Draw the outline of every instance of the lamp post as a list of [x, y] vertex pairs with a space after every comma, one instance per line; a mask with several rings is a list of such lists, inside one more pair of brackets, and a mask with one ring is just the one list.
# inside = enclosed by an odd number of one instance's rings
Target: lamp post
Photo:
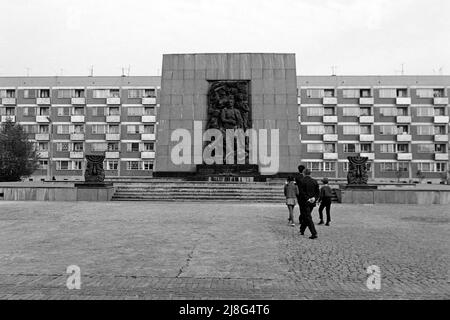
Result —
[[52, 121], [48, 115], [47, 118], [49, 122], [49, 144], [48, 148], [49, 156], [49, 161], [47, 171], [47, 181], [51, 181], [52, 179], [52, 156], [53, 150], [52, 146], [53, 136], [53, 125]]

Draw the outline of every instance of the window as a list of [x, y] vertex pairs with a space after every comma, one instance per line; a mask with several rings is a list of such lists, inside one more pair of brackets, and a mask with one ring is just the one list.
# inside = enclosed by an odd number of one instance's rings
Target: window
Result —
[[111, 152], [115, 152], [119, 151], [119, 143], [117, 142], [109, 142], [107, 145], [107, 151]]
[[436, 170], [434, 171], [439, 172], [446, 172], [447, 164], [442, 162], [437, 162], [439, 163], [435, 163]]
[[15, 115], [15, 108], [13, 107], [7, 107], [5, 108], [0, 108], [0, 114], [5, 115], [7, 115], [11, 116]]
[[397, 109], [393, 107], [382, 107], [384, 108], [380, 108], [380, 114], [383, 116], [396, 116], [397, 114]]
[[408, 144], [397, 144], [397, 153], [407, 153], [409, 152], [409, 148]]
[[344, 107], [343, 110], [343, 115], [346, 116], [359, 116], [360, 114], [360, 109], [357, 107]]
[[139, 144], [138, 142], [134, 143], [127, 143], [127, 151], [130, 152], [138, 152], [140, 151]]
[[92, 127], [92, 133], [95, 134], [105, 134], [106, 132], [106, 125], [102, 124], [93, 124]]
[[42, 170], [47, 170], [48, 168], [48, 160], [39, 160], [38, 167], [37, 169]]
[[120, 96], [120, 90], [118, 89], [113, 89], [109, 90], [109, 97], [112, 98], [119, 98]]
[[434, 153], [435, 151], [435, 146], [432, 144], [418, 144], [417, 146], [419, 154], [420, 153]]
[[383, 135], [396, 135], [397, 133], [397, 127], [394, 125], [382, 125], [378, 128], [380, 128], [380, 134]]
[[352, 143], [348, 143], [343, 145], [344, 149], [344, 153], [354, 153], [359, 152], [357, 146], [357, 144]]
[[152, 142], [148, 142], [150, 143], [144, 143], [144, 151], [154, 151], [154, 143]]
[[433, 89], [433, 97], [443, 97], [445, 96], [445, 92], [444, 89]]
[[383, 172], [390, 172], [397, 171], [397, 163], [393, 162], [382, 162], [384, 163], [380, 163], [380, 170]]
[[95, 152], [105, 152], [107, 149], [107, 143], [103, 143], [102, 142], [98, 143], [91, 143], [91, 150]]
[[40, 151], [48, 151], [49, 149], [48, 150], [49, 146], [49, 143], [47, 142], [40, 142], [39, 141], [37, 150]]
[[324, 112], [324, 108], [320, 107], [308, 107], [307, 110], [307, 115], [310, 116], [323, 116]]
[[108, 133], [111, 134], [119, 134], [119, 126], [117, 125], [109, 125], [108, 128]]
[[364, 143], [360, 144], [360, 152], [369, 153], [373, 152], [372, 151], [372, 145], [369, 143]]
[[119, 164], [118, 160], [106, 160], [106, 164], [105, 166], [106, 170], [118, 170], [118, 166]]
[[322, 163], [320, 162], [306, 162], [306, 167], [311, 171], [322, 171]]
[[22, 111], [23, 109], [23, 115], [25, 116], [29, 116], [29, 108], [27, 107], [23, 107]]
[[130, 134], [139, 134], [140, 132], [140, 125], [127, 125], [127, 133]]
[[44, 116], [49, 116], [50, 114], [50, 108], [48, 107], [40, 107], [39, 110], [39, 115]]
[[156, 90], [154, 89], [144, 89], [144, 93], [143, 97], [145, 98], [152, 97], [156, 97]]
[[323, 171], [328, 172], [336, 171], [336, 162], [324, 162], [323, 165]]
[[307, 134], [313, 135], [317, 135], [325, 133], [324, 132], [324, 126], [320, 125], [308, 125], [307, 128]]
[[397, 94], [396, 89], [379, 89], [379, 97], [382, 98], [393, 98], [397, 97]]
[[398, 166], [397, 167], [399, 171], [408, 171], [409, 169], [409, 163], [407, 162], [398, 162]]
[[433, 135], [434, 133], [434, 127], [431, 125], [418, 125], [417, 128], [417, 134], [420, 135]]
[[406, 125], [397, 125], [397, 134], [407, 134], [409, 133], [408, 126]]
[[119, 98], [120, 96], [120, 90], [118, 89], [94, 89], [93, 92], [93, 98]]
[[109, 107], [108, 111], [108, 115], [120, 115], [120, 111], [119, 107]]
[[307, 91], [306, 93], [308, 98], [323, 98], [324, 96], [324, 90], [320, 89], [307, 89]]
[[62, 152], [68, 152], [69, 150], [69, 142], [59, 142], [55, 145], [57, 146], [57, 151]]
[[56, 170], [69, 170], [69, 161], [57, 161], [56, 164]]
[[145, 107], [144, 110], [144, 115], [151, 115], [151, 116], [155, 115], [155, 108], [153, 107]]
[[335, 114], [335, 108], [333, 107], [324, 107], [323, 111], [324, 109], [323, 115], [328, 116], [334, 116]]
[[74, 125], [73, 128], [74, 129], [70, 132], [73, 133], [79, 134], [84, 133], [84, 125]]
[[380, 144], [380, 152], [383, 153], [395, 153], [395, 145], [393, 144]]
[[49, 132], [49, 126], [47, 125], [39, 125], [39, 133], [42, 134], [48, 134]]
[[75, 170], [82, 170], [83, 161], [77, 160], [73, 161], [72, 162], [72, 169]]
[[407, 89], [397, 89], [396, 91], [397, 97], [407, 97], [408, 95], [408, 93]]
[[104, 108], [102, 107], [92, 107], [90, 108], [92, 111], [92, 116], [103, 116], [104, 114]]
[[81, 142], [77, 142], [73, 143], [73, 145], [72, 150], [76, 152], [80, 152], [83, 151], [84, 147], [83, 149], [84, 144]]
[[335, 97], [335, 90], [333, 89], [325, 89], [324, 92], [324, 97]]
[[127, 110], [127, 114], [130, 116], [142, 116], [144, 112], [144, 108], [142, 107], [128, 107]]
[[143, 161], [143, 170], [153, 170], [153, 162], [151, 161]]
[[366, 107], [361, 107], [359, 113], [360, 116], [370, 116], [371, 114], [371, 109]]
[[441, 134], [446, 134], [445, 126], [435, 126], [434, 129], [434, 134], [443, 135]]
[[315, 143], [317, 144], [307, 144], [307, 152], [316, 153], [322, 153], [324, 149], [324, 145], [319, 143]]
[[335, 153], [335, 144], [333, 143], [325, 143], [324, 146], [324, 152], [329, 153]]
[[153, 134], [154, 132], [154, 125], [144, 125], [143, 130], [144, 128], [143, 133], [148, 134]]
[[398, 107], [397, 110], [397, 116], [408, 116], [408, 109], [404, 107]]
[[15, 98], [15, 90], [11, 89], [8, 89], [4, 90], [0, 90], [0, 98]]
[[445, 108], [440, 107], [438, 108], [434, 108], [434, 115], [437, 116], [444, 116], [445, 114]]
[[431, 107], [418, 107], [416, 108], [417, 116], [434, 116], [434, 109]]
[[37, 91], [34, 89], [25, 89], [24, 92], [24, 98], [36, 98], [37, 96]]
[[72, 98], [73, 94], [72, 96], [72, 90], [70, 89], [59, 89], [57, 92], [57, 97], [60, 98]]
[[324, 133], [327, 134], [334, 134], [336, 133], [336, 129], [334, 125], [325, 125], [324, 128]]
[[50, 96], [50, 90], [48, 89], [43, 89], [39, 90], [39, 97], [42, 98], [49, 98]]
[[62, 107], [58, 107], [58, 116], [69, 116], [70, 114], [70, 108]]
[[343, 98], [359, 98], [360, 96], [360, 91], [357, 89], [344, 89], [343, 92]]
[[360, 96], [365, 98], [370, 97], [372, 97], [371, 90], [372, 89], [361, 89], [360, 92]]
[[143, 94], [143, 91], [138, 89], [129, 89], [128, 92], [128, 98], [141, 98]]
[[424, 172], [433, 172], [434, 170], [433, 165], [432, 163], [428, 163], [424, 162], [422, 163], [418, 163], [418, 169]]
[[372, 130], [371, 131], [371, 126], [369, 125], [361, 125], [360, 128], [360, 134], [371, 134]]
[[72, 110], [72, 115], [84, 115], [84, 107], [74, 107]]
[[57, 134], [70, 134], [70, 125], [57, 125]]
[[435, 152], [438, 153], [447, 153], [447, 151], [446, 144], [435, 144]]
[[346, 135], [358, 135], [360, 131], [360, 127], [357, 125], [344, 125], [343, 128], [343, 134]]
[[71, 97], [79, 98], [83, 98], [85, 97], [85, 93], [84, 89], [75, 89], [72, 94], [74, 95]]
[[433, 89], [417, 89], [416, 92], [417, 96], [421, 98], [432, 98], [434, 96], [433, 93]]
[[140, 162], [138, 161], [127, 161], [127, 170], [140, 170]]

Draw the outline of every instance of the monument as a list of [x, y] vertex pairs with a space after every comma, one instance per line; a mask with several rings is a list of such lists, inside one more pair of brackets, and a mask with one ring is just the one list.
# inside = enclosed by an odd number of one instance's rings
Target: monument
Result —
[[[261, 53], [214, 53], [210, 54], [168, 54], [163, 56], [160, 108], [157, 114], [157, 138], [154, 177], [193, 177], [218, 175], [256, 177], [271, 177], [296, 172], [300, 155], [296, 66], [294, 54]], [[195, 146], [195, 141], [202, 138], [211, 129], [220, 131], [224, 136], [227, 130], [241, 130], [246, 133], [254, 130], [258, 139], [257, 161], [250, 161], [251, 147], [248, 133], [244, 139], [235, 138], [236, 145], [242, 143], [244, 147], [231, 150], [224, 148], [222, 161], [215, 163], [206, 163], [203, 158], [204, 152], [215, 140], [202, 140], [200, 148]], [[174, 149], [181, 141], [173, 140], [174, 131], [181, 130], [189, 135], [191, 147], [188, 151], [192, 161], [181, 161], [177, 163], [173, 161]], [[261, 156], [261, 151], [267, 147], [267, 155], [274, 156], [269, 162]], [[268, 133], [266, 142], [263, 134], [259, 135], [265, 129]], [[275, 167], [272, 160], [277, 162]]]

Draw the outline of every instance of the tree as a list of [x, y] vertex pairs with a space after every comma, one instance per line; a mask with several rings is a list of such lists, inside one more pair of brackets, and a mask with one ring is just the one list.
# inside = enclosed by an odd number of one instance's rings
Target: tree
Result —
[[403, 172], [405, 171], [404, 169], [399, 167], [395, 172], [395, 174], [397, 178], [397, 182], [399, 183], [401, 178], [403, 177]]
[[0, 181], [20, 181], [22, 177], [30, 176], [38, 167], [38, 156], [33, 143], [28, 138], [28, 136], [21, 125], [15, 124], [9, 119], [1, 125], [0, 130]]

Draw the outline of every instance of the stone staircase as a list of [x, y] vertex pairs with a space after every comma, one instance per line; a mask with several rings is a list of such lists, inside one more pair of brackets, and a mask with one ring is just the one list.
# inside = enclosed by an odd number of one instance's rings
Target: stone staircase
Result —
[[166, 181], [158, 180], [144, 183], [136, 182], [128, 182], [114, 183], [116, 191], [112, 199], [114, 201], [222, 201], [246, 202], [273, 203], [284, 203], [285, 199], [283, 191], [284, 183], [244, 183], [222, 182], [203, 182], [181, 181]]

